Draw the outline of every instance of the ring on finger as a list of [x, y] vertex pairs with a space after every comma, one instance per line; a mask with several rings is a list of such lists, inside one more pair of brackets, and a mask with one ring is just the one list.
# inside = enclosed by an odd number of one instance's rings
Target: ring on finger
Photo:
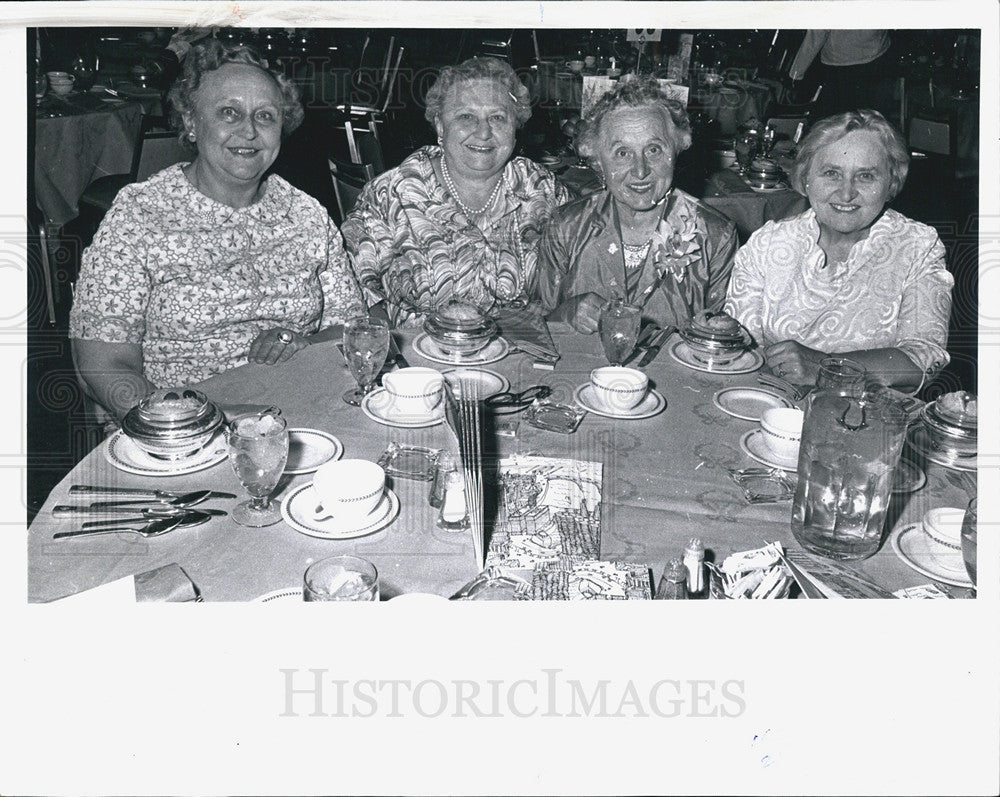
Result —
[[291, 343], [293, 338], [292, 334], [286, 330], [282, 330], [278, 335], [279, 340], [284, 343], [287, 344]]

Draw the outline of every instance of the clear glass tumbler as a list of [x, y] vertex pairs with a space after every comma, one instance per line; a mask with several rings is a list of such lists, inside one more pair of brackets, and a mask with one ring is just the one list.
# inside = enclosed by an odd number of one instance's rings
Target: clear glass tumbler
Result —
[[251, 496], [251, 500], [240, 504], [232, 511], [232, 519], [239, 524], [250, 527], [261, 527], [275, 524], [281, 517], [279, 506], [270, 501], [270, 495], [277, 485], [284, 470], [289, 450], [289, 438], [285, 418], [273, 415], [237, 418], [228, 426], [227, 433], [229, 458], [238, 479]]
[[618, 299], [608, 304], [602, 311], [599, 320], [599, 333], [604, 351], [610, 364], [614, 366], [621, 366], [634, 349], [637, 340], [641, 319], [641, 310], [637, 307], [625, 304], [624, 300]]
[[844, 357], [832, 356], [824, 358], [821, 362], [816, 381], [816, 388], [822, 390], [838, 390], [848, 395], [859, 396], [865, 388], [867, 377], [867, 371], [861, 364]]
[[385, 363], [388, 354], [390, 338], [388, 325], [385, 320], [368, 316], [361, 316], [348, 320], [344, 327], [343, 338], [344, 355], [350, 371], [358, 383], [358, 387], [347, 390], [343, 395], [344, 401], [354, 406], [359, 406], [364, 398], [372, 389], [375, 379]]
[[318, 560], [308, 567], [304, 575], [304, 601], [379, 601], [379, 586], [377, 569], [371, 562], [360, 557], [348, 555], [341, 555]]

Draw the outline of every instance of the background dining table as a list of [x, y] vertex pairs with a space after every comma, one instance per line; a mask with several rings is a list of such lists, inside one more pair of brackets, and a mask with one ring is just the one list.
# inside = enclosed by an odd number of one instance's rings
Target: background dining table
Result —
[[141, 122], [149, 101], [138, 98], [126, 99], [89, 92], [75, 92], [64, 96], [46, 94], [36, 108], [34, 165], [36, 202], [50, 225], [61, 227], [77, 216], [79, 199], [92, 181], [101, 177], [129, 172]]
[[[435, 524], [436, 512], [428, 504], [428, 482], [396, 479], [390, 483], [402, 506], [398, 517], [385, 529], [356, 539], [336, 540], [308, 537], [284, 522], [262, 529], [241, 528], [228, 517], [213, 517], [208, 523], [146, 540], [130, 533], [54, 540], [52, 534], [78, 526], [78, 520], [53, 517], [52, 506], [74, 502], [68, 487], [74, 483], [186, 491], [207, 488], [245, 495], [227, 460], [194, 474], [152, 477], [124, 472], [111, 464], [103, 442], [82, 460], [52, 492], [28, 531], [28, 600], [36, 603], [53, 600], [125, 577], [175, 563], [182, 567], [207, 601], [248, 601], [278, 589], [301, 587], [303, 571], [315, 559], [348, 552], [370, 559], [379, 569], [383, 599], [414, 591], [450, 596], [480, 571], [470, 534], [442, 532]], [[739, 442], [757, 424], [724, 414], [712, 399], [722, 387], [757, 385], [756, 374], [725, 375], [694, 370], [679, 363], [670, 352], [676, 335], [646, 370], [655, 389], [667, 400], [663, 412], [643, 420], [620, 420], [589, 413], [572, 435], [540, 430], [521, 420], [514, 437], [497, 437], [499, 455], [534, 454], [603, 463], [600, 558], [648, 565], [654, 584], [668, 559], [680, 556], [689, 538], [699, 537], [715, 560], [777, 540], [790, 550], [800, 550], [790, 531], [790, 503], [748, 505], [728, 469], [756, 466]], [[343, 444], [345, 457], [376, 460], [391, 442], [458, 450], [446, 424], [408, 430], [375, 422], [340, 397], [353, 382], [334, 343], [319, 343], [298, 352], [289, 362], [275, 366], [245, 365], [197, 384], [214, 401], [280, 406], [291, 428], [313, 428], [335, 435]], [[606, 364], [598, 337], [578, 335], [565, 325], [554, 324], [552, 336], [562, 356], [554, 370], [537, 370], [522, 352], [485, 367], [506, 376], [516, 391], [538, 383], [552, 386], [554, 400], [571, 401], [575, 388], [588, 382], [591, 369]], [[918, 521], [928, 509], [943, 506], [964, 507], [975, 488], [975, 474], [960, 473], [920, 460], [907, 448], [903, 454], [924, 467], [927, 482], [915, 492], [894, 495], [888, 511], [888, 528]], [[887, 540], [876, 555], [853, 567], [890, 591], [929, 582], [898, 558]], [[403, 352], [411, 364], [448, 368], [425, 360], [412, 347], [414, 334], [405, 332]], [[312, 477], [300, 475], [283, 478], [274, 497], [279, 501]], [[231, 510], [235, 501], [217, 500], [205, 505]], [[950, 587], [956, 598], [967, 591]]]
[[735, 223], [741, 243], [745, 242], [749, 236], [768, 221], [785, 219], [802, 212], [810, 207], [806, 197], [787, 186], [763, 190], [754, 190], [734, 168], [726, 167], [711, 174], [706, 183], [701, 201], [721, 212]]

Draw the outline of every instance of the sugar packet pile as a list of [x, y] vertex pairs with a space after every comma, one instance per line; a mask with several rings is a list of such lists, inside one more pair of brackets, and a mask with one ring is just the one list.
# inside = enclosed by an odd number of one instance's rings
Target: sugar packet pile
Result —
[[708, 563], [712, 576], [713, 597], [735, 599], [761, 599], [786, 597], [793, 579], [782, 562], [783, 550], [779, 542], [773, 542], [759, 549], [735, 553], [726, 558], [721, 567]]

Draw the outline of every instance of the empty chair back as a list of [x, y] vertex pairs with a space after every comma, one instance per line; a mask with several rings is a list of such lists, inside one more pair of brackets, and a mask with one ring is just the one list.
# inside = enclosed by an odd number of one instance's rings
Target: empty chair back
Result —
[[375, 175], [374, 169], [370, 163], [353, 163], [334, 158], [329, 156], [328, 161], [335, 195], [340, 216], [341, 224], [353, 208], [363, 188]]
[[141, 140], [134, 171], [135, 181], [140, 182], [145, 180], [153, 174], [176, 163], [190, 161], [194, 155], [181, 145], [176, 132], [172, 131], [147, 133]]

